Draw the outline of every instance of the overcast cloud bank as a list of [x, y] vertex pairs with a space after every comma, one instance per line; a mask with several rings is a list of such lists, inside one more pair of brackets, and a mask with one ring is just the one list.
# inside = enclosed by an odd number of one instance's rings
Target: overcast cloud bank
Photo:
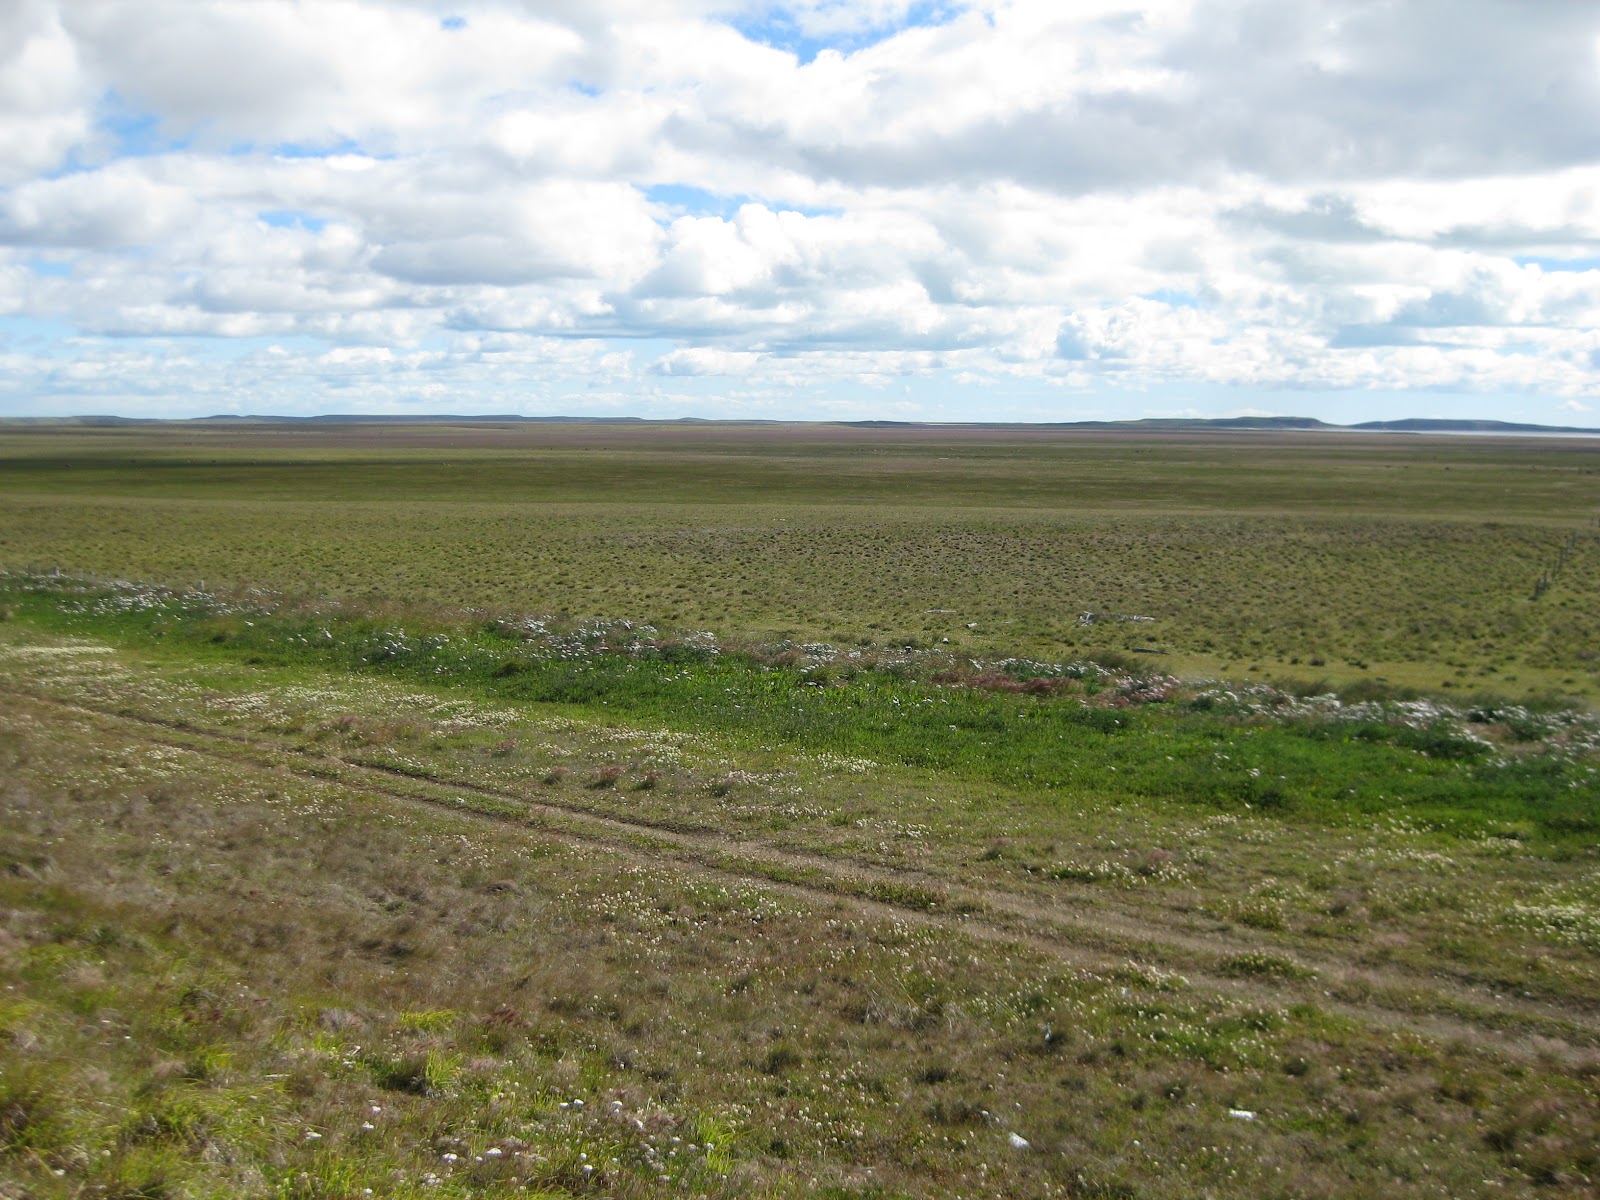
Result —
[[431, 411], [939, 419], [1043, 419], [1274, 411], [1346, 419], [1450, 414], [1583, 425], [1600, 389], [1600, 7], [1560, 2], [1033, 2], [545, 0], [439, 4], [415, 0], [13, 0], [0, 10], [0, 412], [183, 415], [212, 412]]

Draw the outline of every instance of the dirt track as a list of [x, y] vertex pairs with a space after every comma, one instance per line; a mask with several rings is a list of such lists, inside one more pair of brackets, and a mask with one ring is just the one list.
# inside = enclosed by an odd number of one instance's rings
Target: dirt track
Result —
[[[1344, 1017], [1440, 1039], [1463, 1039], [1514, 1057], [1552, 1056], [1569, 1061], [1589, 1060], [1600, 1043], [1600, 1001], [1582, 1011], [1494, 993], [1480, 986], [1399, 968], [1359, 967], [1360, 976], [1379, 996], [1357, 1005], [1334, 998], [1335, 986], [1354, 964], [1296, 956], [1309, 978], [1232, 978], [1219, 970], [1227, 958], [1264, 949], [1239, 936], [1202, 934], [1173, 928], [1166, 913], [1111, 901], [1098, 892], [1075, 910], [1002, 889], [955, 886], [932, 875], [773, 846], [760, 840], [598, 813], [578, 804], [460, 779], [421, 773], [171, 719], [13, 689], [0, 689], [7, 705], [86, 723], [121, 737], [268, 771], [287, 773], [409, 806], [420, 805], [471, 822], [489, 822], [574, 844], [598, 847], [640, 864], [668, 863], [730, 882], [752, 885], [810, 904], [846, 908], [864, 917], [938, 929], [987, 941], [1016, 944], [1078, 967], [1102, 971], [1134, 964], [1180, 973], [1191, 985], [1244, 1002], [1280, 1005], [1307, 1003]], [[1404, 996], [1404, 1005], [1383, 1002], [1383, 992]]]

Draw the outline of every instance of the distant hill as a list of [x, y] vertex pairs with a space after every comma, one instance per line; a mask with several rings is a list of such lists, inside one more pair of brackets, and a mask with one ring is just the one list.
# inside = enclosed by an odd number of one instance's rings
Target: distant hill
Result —
[[1120, 430], [1244, 429], [1337, 430], [1345, 427], [1330, 425], [1314, 418], [1269, 416], [1224, 418], [1148, 418], [1118, 421], [1041, 422], [918, 422], [891, 420], [868, 420], [837, 422], [853, 428], [896, 428], [965, 427], [1005, 429], [1043, 429]]
[[645, 419], [636, 417], [597, 417], [593, 418], [558, 416], [531, 417], [515, 414], [464, 415], [440, 414], [401, 415], [397, 414], [325, 414], [309, 416], [282, 416], [260, 415], [238, 416], [221, 414], [192, 420], [201, 423], [292, 423], [315, 424], [385, 424], [536, 423], [640, 423]]
[[1347, 426], [1330, 424], [1314, 418], [1286, 416], [1254, 416], [1223, 418], [1151, 418], [1117, 421], [1041, 422], [917, 422], [886, 420], [831, 422], [789, 422], [760, 419], [721, 420], [698, 417], [659, 419], [632, 417], [529, 416], [514, 414], [322, 414], [310, 416], [218, 414], [206, 417], [173, 419], [94, 415], [63, 417], [0, 417], [0, 426], [116, 427], [166, 423], [212, 425], [307, 425], [524, 424], [528, 423], [789, 425], [830, 424], [866, 429], [968, 428], [1002, 430], [1070, 430], [1115, 432], [1228, 430], [1464, 434], [1585, 434], [1600, 436], [1600, 429], [1472, 419], [1413, 418], [1364, 422]]
[[1063, 423], [1053, 427], [1066, 428], [1117, 430], [1121, 431], [1136, 430], [1288, 430], [1337, 431], [1347, 427], [1328, 424], [1318, 419], [1287, 416], [1248, 416], [1228, 418], [1150, 418], [1122, 421], [1086, 422]]
[[1566, 426], [1547, 426], [1489, 420], [1467, 420], [1412, 418], [1403, 420], [1365, 422], [1349, 427], [1356, 429], [1390, 432], [1421, 432], [1544, 433], [1596, 433], [1600, 430]]

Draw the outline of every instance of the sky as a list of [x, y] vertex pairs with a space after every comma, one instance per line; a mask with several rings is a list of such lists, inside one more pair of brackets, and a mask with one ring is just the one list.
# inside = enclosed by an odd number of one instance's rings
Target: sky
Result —
[[473, 0], [6, 0], [0, 7], [0, 416], [441, 413], [844, 420], [1039, 421], [1279, 414], [1341, 422], [1431, 415], [1600, 427], [1600, 1], [1577, 0]]

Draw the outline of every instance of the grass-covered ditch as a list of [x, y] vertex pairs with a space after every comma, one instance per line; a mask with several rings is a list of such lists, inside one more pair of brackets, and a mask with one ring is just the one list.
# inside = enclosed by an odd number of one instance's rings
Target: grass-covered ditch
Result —
[[473, 696], [532, 705], [569, 705], [624, 721], [709, 733], [736, 748], [780, 747], [861, 757], [1022, 788], [1049, 805], [1052, 795], [1109, 805], [1154, 802], [1331, 824], [1398, 816], [1456, 835], [1591, 841], [1600, 828], [1599, 723], [1591, 714], [1484, 698], [1447, 703], [1418, 696], [1317, 693], [1309, 686], [1180, 681], [1115, 656], [1064, 663], [971, 660], [927, 648], [845, 647], [815, 643], [721, 644], [709, 634], [671, 632], [627, 622], [558, 623], [554, 620], [477, 612], [408, 612], [250, 593], [219, 595], [56, 576], [0, 576], [0, 601], [10, 616], [60, 631], [155, 647], [177, 655], [370, 674], [466, 690]]

